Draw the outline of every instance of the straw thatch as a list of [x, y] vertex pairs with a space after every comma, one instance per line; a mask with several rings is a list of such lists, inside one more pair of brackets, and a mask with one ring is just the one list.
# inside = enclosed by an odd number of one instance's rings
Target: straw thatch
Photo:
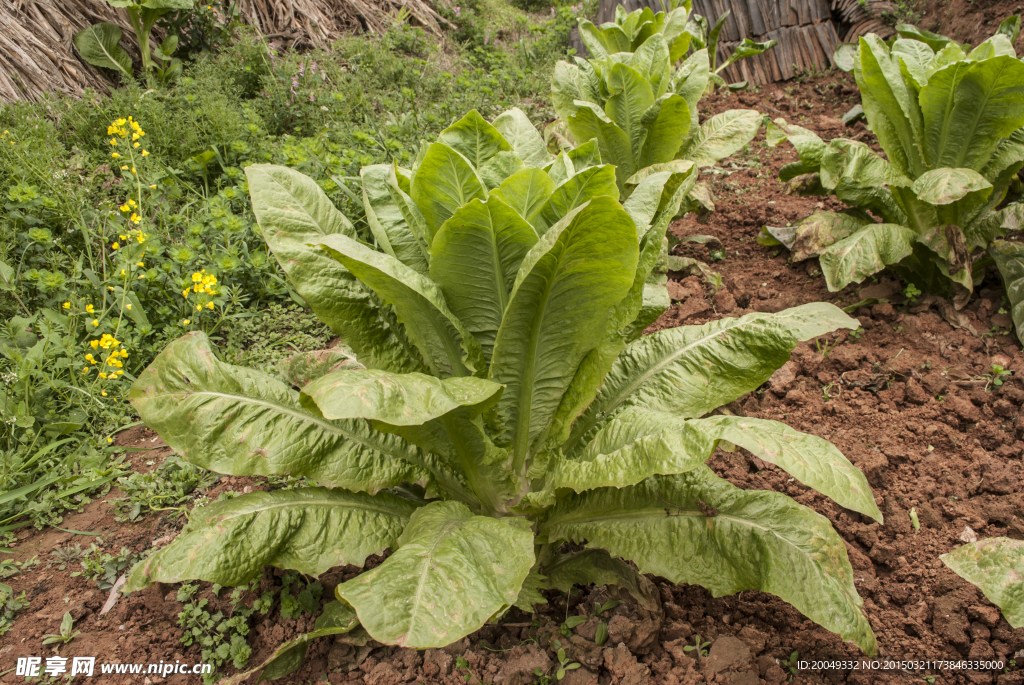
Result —
[[[102, 0], [0, 0], [0, 103], [20, 100], [39, 101], [47, 92], [80, 96], [87, 87], [103, 91], [115, 83], [115, 76], [80, 60], [72, 42], [74, 35], [89, 25], [106, 21], [121, 26], [124, 34], [122, 45], [137, 62], [139, 54], [124, 10], [115, 10]], [[427, 0], [238, 0], [242, 18], [261, 34], [290, 46], [324, 46], [344, 32], [356, 30], [379, 32], [386, 28], [401, 8], [407, 8], [410, 21], [437, 33], [444, 20], [433, 10]]]

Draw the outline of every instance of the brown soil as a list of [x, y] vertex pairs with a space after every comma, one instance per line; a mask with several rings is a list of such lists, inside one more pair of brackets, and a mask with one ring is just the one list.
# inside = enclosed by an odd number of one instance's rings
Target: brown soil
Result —
[[[1020, 482], [1024, 355], [1008, 328], [999, 282], [987, 281], [969, 308], [961, 329], [949, 326], [931, 302], [904, 303], [899, 285], [883, 279], [864, 295], [856, 288], [829, 294], [815, 262], [790, 264], [785, 250], [762, 247], [754, 239], [762, 224], [785, 225], [833, 202], [786, 196], [777, 180], [778, 168], [795, 158], [788, 145], [770, 151], [761, 134], [746, 155], [709, 178], [718, 206], [705, 223], [689, 216], [671, 227], [676, 236], [708, 234], [722, 241], [728, 258], [711, 265], [721, 273], [726, 287], [715, 294], [695, 276], [672, 273], [671, 292], [677, 301], [655, 326], [668, 327], [825, 300], [845, 306], [871, 294], [891, 301], [855, 312], [863, 327], [860, 335], [836, 334], [797, 348], [790, 361], [765, 387], [729, 405], [733, 413], [779, 420], [832, 441], [866, 473], [887, 520], [881, 526], [845, 510], [742, 452], [716, 454], [711, 466], [739, 486], [783, 491], [829, 518], [846, 541], [864, 605], [884, 656], [902, 659], [1010, 659], [1024, 647], [1024, 630], [1013, 630], [980, 592], [945, 568], [937, 557], [959, 545], [967, 527], [981, 537], [1005, 535], [1024, 540], [1024, 499]], [[448, 648], [419, 653], [376, 646], [358, 648], [327, 637], [312, 643], [305, 666], [282, 682], [378, 685], [418, 682], [458, 685], [467, 681], [455, 658], [465, 658], [474, 682], [519, 685], [535, 681], [534, 668], [552, 674], [553, 652], [538, 647], [556, 636], [581, 668], [567, 673], [567, 685], [780, 684], [790, 676], [783, 662], [788, 656], [857, 658], [860, 652], [770, 595], [753, 592], [715, 599], [699, 587], [675, 585], [654, 577], [664, 613], [647, 613], [628, 598], [609, 614], [610, 639], [602, 649], [594, 644], [595, 619], [577, 626], [568, 640], [557, 631], [566, 616], [593, 612], [594, 602], [609, 599], [607, 588], [586, 588], [576, 595], [549, 594], [550, 603], [535, 617], [513, 610], [501, 621]], [[32, 600], [0, 642], [0, 669], [13, 668], [16, 656], [46, 656], [41, 636], [56, 632], [64, 611], [71, 611], [82, 634], [60, 651], [62, 656], [95, 656], [111, 662], [199, 661], [199, 648], [181, 646], [174, 587], [157, 587], [122, 598], [107, 616], [97, 614], [106, 597], [91, 582], [45, 565], [50, 551], [76, 541], [86, 545], [94, 539], [53, 530], [21, 532], [17, 560], [37, 555], [45, 563], [7, 582]], [[845, 131], [838, 117], [858, 99], [849, 75], [766, 87], [763, 93], [708, 97], [706, 114], [744, 106], [798, 123], [827, 137], [843, 135], [874, 142], [861, 123]], [[141, 551], [167, 543], [182, 522], [151, 514], [133, 526], [116, 523], [108, 503], [97, 501], [65, 519], [65, 528], [102, 533], [105, 549]], [[267, 619], [254, 614], [248, 639], [255, 666], [283, 641], [312, 627], [312, 617], [282, 621], [276, 606]], [[792, 680], [799, 683], [921, 683], [923, 672], [852, 670], [804, 671]], [[932, 671], [937, 683], [1023, 683], [1024, 670], [1007, 673]], [[341, 567], [321, 577], [325, 596], [360, 569]], [[257, 479], [223, 478], [207, 494], [262, 486]], [[154, 434], [138, 428], [117, 442], [155, 448]], [[994, 362], [1013, 370], [1014, 377], [997, 389], [988, 376]], [[156, 676], [104, 676], [105, 682], [161, 683]], [[201, 594], [217, 609], [228, 609], [225, 590], [216, 598], [205, 583]], [[165, 448], [134, 457], [138, 469], [169, 454]], [[280, 572], [265, 571], [260, 592], [280, 586]], [[686, 649], [697, 637], [712, 644], [706, 658]], [[709, 260], [708, 248], [679, 247], [679, 253]], [[170, 683], [200, 683], [197, 676], [169, 676]], [[920, 531], [911, 527], [911, 508], [920, 520]], [[9, 672], [0, 682], [21, 681]]]
[[[919, 27], [948, 36], [961, 42], [976, 45], [992, 35], [1004, 19], [1011, 15], [1024, 13], [1024, 4], [1019, 0], [919, 0], [915, 4], [914, 10], [921, 18], [916, 22]], [[1015, 45], [1018, 55], [1024, 47], [1024, 35]]]

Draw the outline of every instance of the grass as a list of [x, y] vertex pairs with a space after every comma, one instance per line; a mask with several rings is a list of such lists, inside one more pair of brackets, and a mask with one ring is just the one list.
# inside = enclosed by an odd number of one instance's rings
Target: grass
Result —
[[[271, 366], [297, 351], [326, 347], [331, 334], [308, 313], [260, 239], [242, 169], [252, 163], [282, 163], [314, 178], [342, 209], [351, 209], [361, 165], [384, 162], [408, 166], [426, 141], [473, 107], [489, 118], [518, 105], [539, 125], [554, 117], [546, 98], [553, 63], [565, 56], [577, 9], [559, 4], [553, 13], [528, 14], [499, 0], [464, 0], [458, 10], [439, 2], [453, 29], [437, 41], [417, 28], [397, 23], [382, 36], [347, 36], [328, 49], [292, 54], [240, 27], [208, 26], [211, 36], [218, 37], [220, 50], [194, 50], [182, 76], [174, 85], [152, 88], [127, 82], [108, 95], [90, 94], [0, 107], [0, 288], [16, 297], [0, 297], [0, 534], [27, 525], [59, 525], [64, 512], [79, 509], [125, 474], [115, 433], [137, 420], [124, 398], [137, 375], [169, 341], [191, 330], [205, 330], [232, 363]], [[550, 11], [550, 3], [526, 3], [527, 9]], [[123, 514], [131, 518], [138, 502], [127, 503]], [[219, 44], [200, 36], [191, 45]]]

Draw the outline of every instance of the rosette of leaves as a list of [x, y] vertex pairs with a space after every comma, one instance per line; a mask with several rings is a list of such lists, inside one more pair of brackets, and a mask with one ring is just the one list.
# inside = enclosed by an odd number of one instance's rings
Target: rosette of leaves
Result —
[[[139, 378], [129, 397], [144, 419], [186, 460], [222, 474], [306, 476], [318, 486], [245, 494], [196, 509], [178, 539], [132, 570], [127, 589], [198, 578], [228, 586], [246, 583], [268, 564], [312, 575], [389, 550], [383, 563], [340, 585], [314, 635], [351, 632], [347, 639], [423, 648], [446, 646], [499, 618], [513, 605], [527, 611], [545, 601], [539, 590], [618, 578], [626, 588], [643, 586], [632, 566], [677, 582], [699, 583], [719, 595], [754, 589], [775, 593], [827, 628], [874, 653], [875, 640], [857, 594], [844, 543], [824, 517], [777, 492], [741, 490], [704, 465], [720, 441], [741, 446], [854, 511], [882, 520], [865, 477], [828, 441], [770, 421], [709, 413], [766, 382], [799, 342], [857, 323], [827, 303], [639, 335], [664, 306], [644, 306], [644, 292], [671, 219], [691, 185], [652, 176], [645, 182], [671, 189], [670, 198], [638, 190], [626, 205], [618, 203], [613, 168], [562, 155], [557, 165], [547, 158], [542, 138], [517, 109], [489, 124], [473, 111], [424, 148], [413, 170], [379, 165], [362, 169], [362, 197], [368, 232], [362, 235], [312, 180], [284, 166], [254, 165], [245, 170], [261, 232], [299, 295], [345, 342], [360, 364], [299, 363], [300, 389], [262, 371], [224, 364], [203, 334], [194, 332], [170, 344]], [[280, 675], [300, 663], [309, 635], [283, 646], [264, 674]], [[587, 546], [579, 553], [559, 553], [567, 540]]]
[[[169, 12], [176, 10], [191, 9], [194, 5], [194, 0], [104, 0], [112, 7], [125, 9], [137, 40], [140, 52], [143, 72], [147, 79], [154, 76], [161, 82], [171, 82], [180, 75], [182, 68], [181, 60], [173, 57], [179, 40], [177, 35], [170, 34], [157, 46], [150, 46], [150, 36], [153, 27], [160, 18]], [[81, 57], [92, 65], [117, 71], [129, 79], [133, 73], [131, 56], [119, 45], [122, 35], [121, 27], [105, 22], [86, 27], [74, 36], [73, 41]]]
[[813, 195], [833, 195], [851, 207], [846, 212], [817, 212], [790, 229], [771, 229], [772, 234], [792, 250], [795, 261], [818, 256], [829, 289], [835, 291], [887, 268], [924, 291], [952, 297], [958, 308], [966, 304], [988, 265], [994, 260], [1007, 284], [1019, 337], [1024, 323], [1024, 288], [1024, 246], [997, 239], [1024, 222], [1024, 204], [1005, 204], [1024, 159], [1024, 64], [1016, 56], [1011, 37], [1002, 31], [969, 52], [951, 40], [941, 45], [911, 37], [900, 37], [889, 46], [873, 34], [862, 38], [854, 58], [855, 74], [869, 128], [878, 136], [885, 158], [858, 140], [834, 139], [826, 143], [814, 133], [779, 119], [769, 126], [768, 141], [773, 146], [786, 139], [797, 149], [799, 160], [782, 168], [780, 177], [795, 193]]
[[[588, 21], [580, 21], [580, 35], [593, 57], [557, 63], [552, 79], [552, 101], [556, 112], [578, 144], [596, 141], [603, 161], [615, 165], [621, 197], [626, 199], [646, 172], [676, 168], [685, 160], [699, 167], [710, 166], [736, 152], [751, 141], [759, 129], [763, 117], [755, 110], [730, 110], [700, 123], [697, 105], [713, 77], [707, 48], [698, 49], [675, 67], [702, 36], [700, 26], [691, 19], [689, 2], [656, 14], [649, 8], [626, 14], [620, 5], [615, 20], [598, 27]], [[735, 53], [743, 57], [758, 53], [749, 48]]]

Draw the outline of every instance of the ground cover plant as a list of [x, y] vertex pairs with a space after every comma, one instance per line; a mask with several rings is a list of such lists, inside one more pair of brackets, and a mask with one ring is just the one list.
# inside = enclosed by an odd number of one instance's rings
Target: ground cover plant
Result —
[[[265, 372], [222, 363], [205, 335], [195, 331], [175, 341], [139, 376], [130, 397], [143, 419], [189, 462], [220, 473], [304, 476], [317, 486], [245, 494], [195, 510], [180, 537], [133, 569], [126, 586], [131, 592], [155, 583], [203, 579], [227, 586], [248, 583], [267, 564], [316, 575], [340, 564], [362, 565], [367, 555], [392, 550], [384, 563], [338, 586], [311, 636], [360, 630], [380, 643], [417, 648], [446, 646], [516, 606], [528, 611], [545, 601], [539, 589], [584, 583], [613, 567], [627, 586], [639, 586], [631, 568], [608, 557], [630, 559], [644, 572], [705, 586], [717, 596], [755, 588], [776, 594], [871, 654], [875, 639], [861, 608], [843, 543], [826, 519], [777, 492], [740, 490], [703, 465], [720, 443], [740, 445], [850, 509], [882, 520], [866, 480], [831, 443], [775, 422], [708, 414], [766, 381], [799, 342], [858, 324], [832, 305], [821, 304], [641, 335], [644, 287], [661, 252], [666, 229], [692, 183], [661, 181], [663, 197], [648, 203], [619, 204], [611, 166], [556, 166], [527, 117], [513, 109], [489, 123], [472, 111], [423, 149], [413, 169], [380, 164], [363, 169], [363, 231], [336, 209], [316, 182], [286, 167], [254, 164], [245, 170], [261, 231], [298, 293], [344, 340], [355, 363], [339, 370], [308, 364], [298, 389]], [[275, 677], [297, 666], [310, 636], [284, 647], [269, 670]], [[585, 551], [563, 554], [561, 543], [585, 544]]]
[[[705, 35], [692, 20], [690, 3], [674, 2], [657, 14], [648, 8], [627, 14], [619, 5], [615, 20], [598, 27], [586, 20], [580, 21], [580, 35], [593, 57], [585, 60], [576, 57], [575, 64], [559, 61], [552, 77], [552, 102], [556, 112], [578, 144], [596, 140], [603, 162], [616, 165], [616, 179], [624, 200], [645, 174], [671, 168], [685, 168], [685, 161], [700, 167], [713, 165], [748, 144], [760, 128], [762, 115], [752, 110], [734, 110], [719, 114], [700, 124], [697, 105], [716, 75], [710, 69], [709, 48], [702, 45]], [[773, 46], [766, 43], [758, 48], [747, 46], [734, 52], [730, 61], [758, 53]], [[714, 44], [717, 31], [706, 37]], [[691, 47], [700, 47], [684, 60]]]
[[963, 308], [993, 260], [1004, 279], [1019, 337], [1024, 335], [1024, 312], [1020, 289], [1022, 248], [1018, 242], [1000, 240], [1008, 231], [1019, 228], [1024, 218], [1024, 204], [1004, 202], [1019, 197], [1018, 171], [1024, 166], [1024, 67], [1012, 47], [1019, 33], [1019, 22], [1010, 21], [995, 35], [972, 50], [943, 37], [905, 27], [891, 46], [872, 34], [862, 38], [852, 63], [868, 124], [885, 153], [884, 159], [863, 142], [838, 138], [826, 142], [812, 132], [779, 119], [769, 129], [769, 144], [789, 140], [799, 152], [799, 161], [784, 167], [779, 177], [800, 194], [833, 195], [851, 207], [843, 212], [818, 211], [792, 228], [771, 229], [772, 235], [792, 249], [794, 260], [818, 257], [830, 291], [838, 290], [887, 268], [920, 291], [951, 297], [957, 308]]

